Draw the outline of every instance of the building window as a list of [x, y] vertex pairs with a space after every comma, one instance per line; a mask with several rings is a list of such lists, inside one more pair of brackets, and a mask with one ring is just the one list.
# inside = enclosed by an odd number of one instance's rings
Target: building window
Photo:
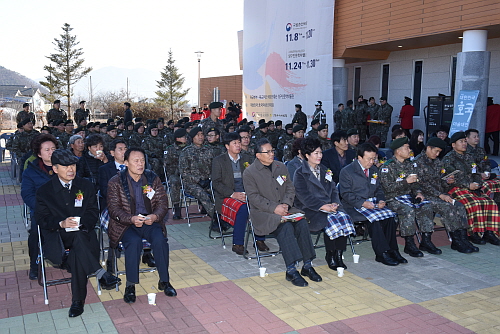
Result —
[[457, 57], [455, 56], [452, 57], [451, 72], [451, 77], [450, 92], [450, 96], [454, 97], [455, 91], [456, 76], [457, 62]]
[[381, 97], [387, 97], [388, 95], [389, 75], [389, 64], [383, 64], [382, 69], [382, 73], [381, 92]]
[[423, 61], [415, 61], [414, 66], [413, 90], [413, 105], [415, 109], [415, 115], [413, 116], [420, 116], [420, 105], [421, 95], [422, 81], [422, 77]]
[[354, 92], [353, 100], [356, 101], [357, 101], [357, 97], [360, 95], [360, 91], [361, 67], [355, 67], [354, 70], [354, 85], [353, 94]]

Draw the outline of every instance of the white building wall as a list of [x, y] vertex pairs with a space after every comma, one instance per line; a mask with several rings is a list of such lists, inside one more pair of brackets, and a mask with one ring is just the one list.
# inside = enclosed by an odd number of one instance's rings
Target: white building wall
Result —
[[[361, 74], [360, 93], [367, 99], [371, 96], [375, 96], [377, 103], [381, 94], [382, 64], [390, 64], [388, 101], [394, 108], [392, 125], [397, 122], [400, 109], [404, 104], [404, 96], [413, 97], [413, 74], [415, 61], [423, 61], [422, 89], [420, 105], [420, 116], [414, 117], [414, 129], [420, 129], [425, 131], [425, 123], [423, 110], [427, 103], [428, 96], [434, 96], [440, 94], [451, 95], [451, 79], [452, 57], [461, 52], [462, 44], [460, 42], [453, 44], [428, 48], [398, 51], [392, 52], [387, 60], [379, 61], [347, 64], [346, 66], [349, 70], [348, 98], [355, 100], [353, 93], [354, 84], [353, 77], [355, 67], [361, 67]], [[488, 49], [491, 53], [490, 78], [488, 95], [494, 98], [495, 103], [500, 103], [500, 38], [488, 40]]]

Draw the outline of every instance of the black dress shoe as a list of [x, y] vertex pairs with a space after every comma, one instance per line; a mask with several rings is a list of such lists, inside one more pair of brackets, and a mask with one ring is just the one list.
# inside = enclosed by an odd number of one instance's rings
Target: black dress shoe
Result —
[[151, 251], [145, 251], [143, 255], [142, 256], [142, 263], [147, 264], [149, 268], [150, 267], [156, 267], [156, 265], [155, 260]]
[[36, 269], [30, 269], [29, 272], [29, 279], [32, 280], [36, 280], [38, 277], [38, 268]]
[[310, 269], [305, 269], [304, 266], [301, 270], [301, 274], [302, 276], [306, 276], [312, 281], [316, 282], [320, 282], [322, 281], [322, 277], [317, 273], [313, 267], [308, 268]]
[[257, 240], [256, 243], [258, 250], [262, 252], [266, 252], [270, 250], [268, 246], [267, 246], [263, 240]]
[[118, 277], [113, 275], [108, 272], [106, 272], [99, 280], [99, 282], [102, 288], [106, 290], [110, 290], [114, 288], [116, 285], [116, 284], [121, 282], [121, 279]]
[[76, 317], [81, 315], [84, 311], [84, 302], [82, 301], [73, 301], [71, 306], [69, 310], [69, 317]]
[[293, 273], [286, 273], [286, 279], [287, 281], [291, 281], [292, 284], [299, 287], [304, 287], [308, 286], [308, 284], [306, 280], [300, 275], [298, 271], [294, 271]]
[[399, 263], [401, 264], [405, 264], [409, 262], [400, 254], [399, 250], [389, 250], [388, 252], [391, 257]]
[[165, 282], [159, 281], [158, 285], [158, 289], [161, 291], [165, 290], [164, 291], [165, 295], [169, 297], [173, 297], [177, 296], [177, 293], [175, 289], [170, 283], [171, 282]]
[[400, 263], [390, 256], [388, 251], [384, 252], [379, 256], [376, 256], [376, 261], [379, 262], [380, 262], [385, 265], [392, 266], [396, 266]]
[[475, 233], [474, 233], [468, 237], [469, 241], [473, 243], [481, 245], [485, 245], [486, 243], [486, 242], [483, 238], [482, 239], [476, 231]]
[[493, 231], [488, 230], [484, 233], [483, 238], [483, 240], [497, 246], [500, 245], [500, 240]]
[[124, 297], [123, 298], [125, 302], [131, 304], [131, 303], [135, 303], [136, 299], [136, 296], [135, 285], [129, 285], [131, 286], [127, 286], [125, 289]]

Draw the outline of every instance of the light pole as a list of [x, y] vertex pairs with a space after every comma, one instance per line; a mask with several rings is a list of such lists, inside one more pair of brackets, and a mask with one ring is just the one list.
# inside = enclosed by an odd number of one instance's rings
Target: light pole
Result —
[[201, 106], [201, 96], [200, 79], [200, 67], [201, 55], [205, 52], [200, 51], [196, 51], [198, 52], [194, 52], [197, 54], [198, 64], [198, 110], [200, 110]]

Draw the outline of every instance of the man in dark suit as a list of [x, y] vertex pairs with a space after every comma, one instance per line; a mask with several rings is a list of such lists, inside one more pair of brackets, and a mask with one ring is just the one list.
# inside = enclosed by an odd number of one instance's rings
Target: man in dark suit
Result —
[[[340, 173], [339, 187], [343, 205], [345, 210], [351, 217], [355, 221], [367, 221], [366, 217], [358, 211], [362, 208], [370, 210], [381, 209], [385, 209], [385, 197], [379, 182], [378, 174], [378, 169], [374, 164], [377, 158], [377, 149], [372, 143], [365, 143], [358, 146], [357, 159], [345, 167]], [[400, 263], [407, 263], [407, 260], [402, 257], [399, 251], [396, 239], [396, 224], [393, 217], [389, 217], [384, 219], [370, 221], [368, 226], [373, 248], [376, 255], [376, 261], [390, 266], [394, 266]]]
[[323, 157], [321, 163], [326, 167], [332, 171], [333, 175], [333, 179], [335, 183], [339, 183], [339, 177], [341, 169], [349, 164], [356, 159], [356, 152], [348, 148], [347, 133], [341, 130], [333, 133], [331, 137], [331, 142], [333, 143], [334, 147], [330, 149], [323, 151]]
[[69, 311], [69, 317], [75, 317], [83, 314], [87, 290], [87, 276], [95, 273], [104, 289], [112, 289], [120, 279], [106, 272], [99, 264], [99, 245], [94, 229], [98, 216], [97, 200], [93, 184], [86, 180], [76, 176], [76, 164], [79, 160], [70, 151], [58, 149], [53, 152], [51, 159], [54, 173], [58, 175], [37, 190], [35, 215], [44, 239], [44, 256], [55, 264], [62, 264], [65, 249], [70, 249], [67, 261], [72, 274], [71, 280], [72, 298], [72, 304]]
[[[308, 224], [305, 219], [292, 220], [285, 217], [297, 213], [302, 213], [299, 209], [293, 207], [295, 190], [287, 169], [283, 163], [274, 160], [274, 150], [268, 140], [264, 138], [256, 142], [256, 154], [257, 160], [244, 171], [243, 181], [250, 208], [250, 214], [256, 235], [275, 234], [286, 265], [286, 279], [296, 286], [306, 287], [308, 283], [300, 276], [306, 276], [313, 281], [318, 282], [322, 280], [321, 276], [312, 268], [312, 261], [316, 256], [309, 231]], [[300, 275], [296, 267], [298, 261], [304, 262]]]
[[[229, 223], [234, 223], [232, 251], [239, 255], [244, 255], [244, 237], [246, 225], [248, 217], [248, 211], [246, 203], [246, 196], [242, 176], [245, 169], [251, 165], [251, 156], [244, 154], [240, 155], [241, 149], [241, 138], [238, 133], [234, 132], [225, 134], [224, 142], [227, 152], [214, 158], [212, 165], [212, 182], [214, 193], [216, 208], [219, 214], [225, 215], [226, 210], [223, 209], [223, 204], [238, 211], [228, 216]], [[270, 250], [264, 242], [265, 236], [256, 236], [256, 243], [259, 250], [264, 252]]]

